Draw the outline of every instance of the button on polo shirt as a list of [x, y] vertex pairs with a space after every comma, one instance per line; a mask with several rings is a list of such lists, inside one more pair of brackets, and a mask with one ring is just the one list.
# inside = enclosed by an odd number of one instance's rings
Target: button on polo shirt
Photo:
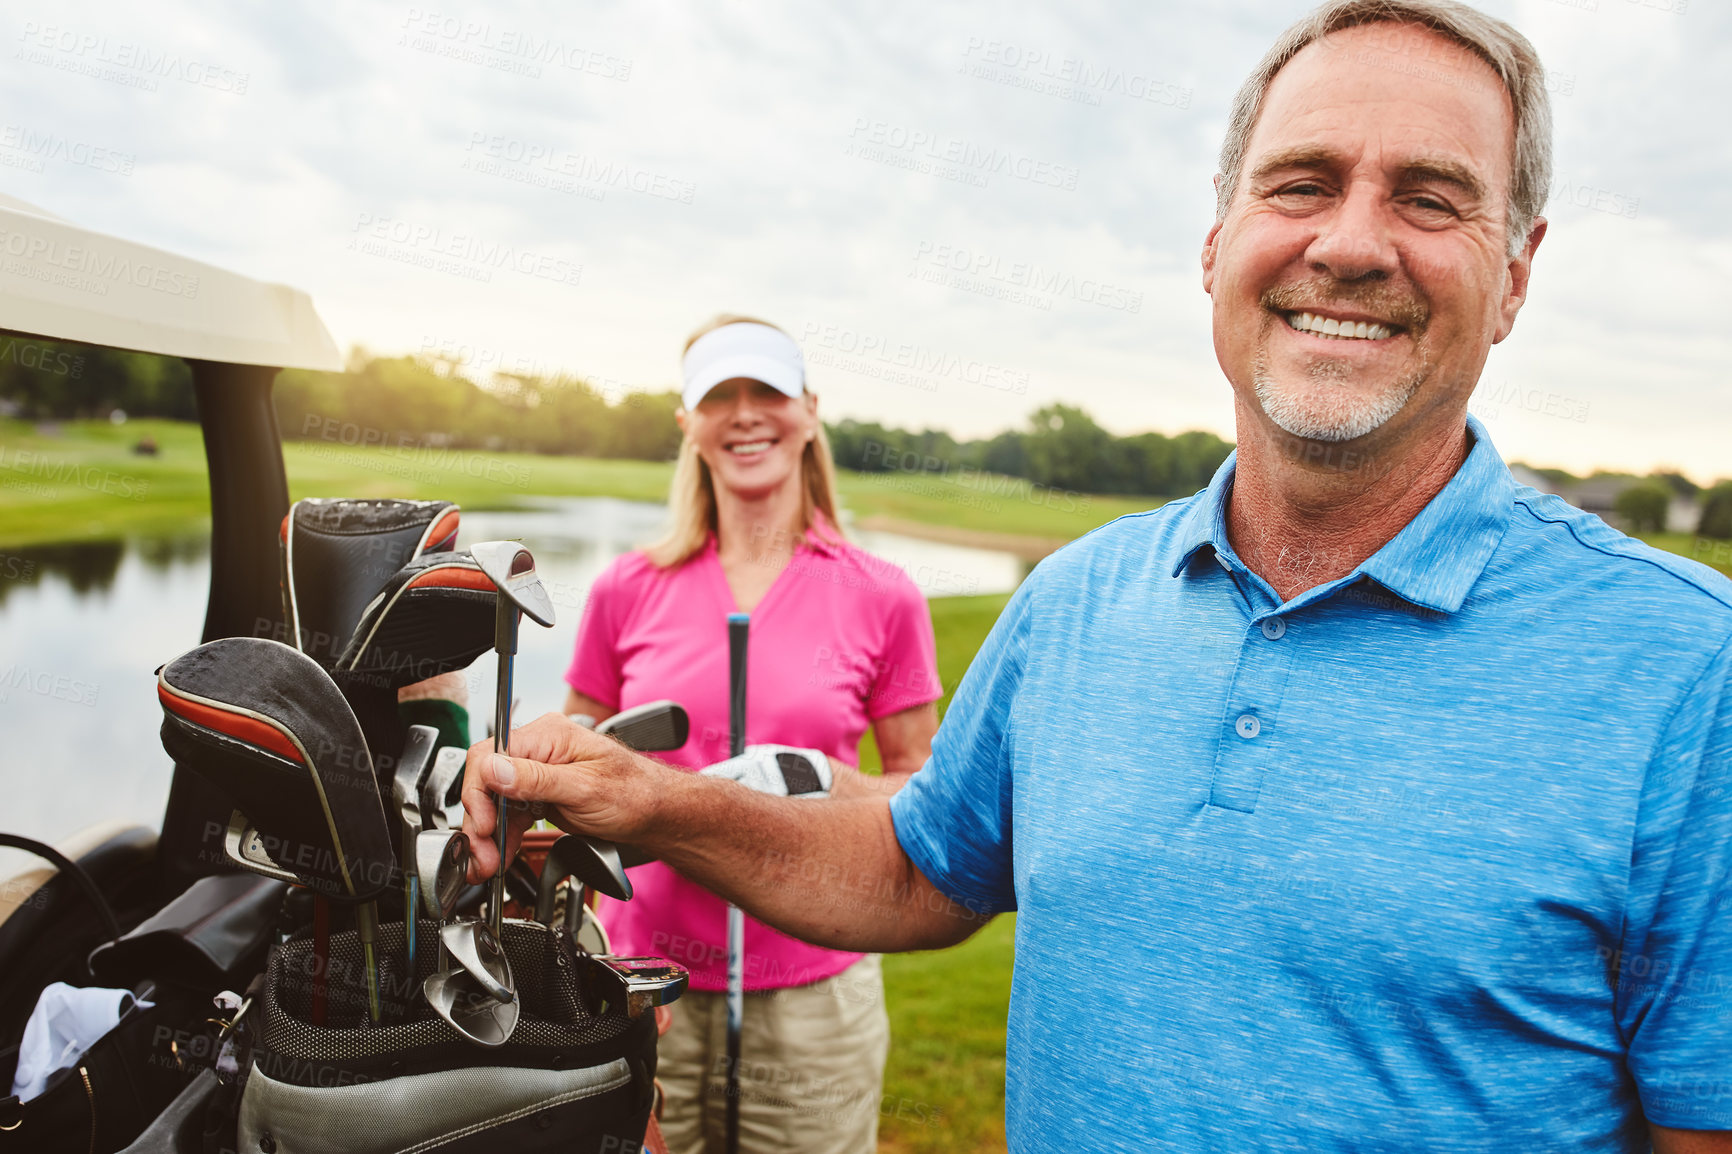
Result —
[[1732, 1129], [1732, 691], [1732, 584], [1706, 568], [1627, 539], [1592, 517], [1514, 482], [1478, 422], [1468, 419], [1472, 450], [1454, 478], [1408, 526], [1350, 574], [1284, 601], [1235, 555], [1224, 526], [1236, 457], [1196, 497], [1111, 523], [1045, 560], [1017, 591], [959, 687], [926, 766], [891, 802], [899, 842], [922, 873], [969, 912], [1020, 911], [1007, 1043], [1007, 1135], [1014, 1151], [1645, 1150], [1645, 1117], [1679, 1129]]

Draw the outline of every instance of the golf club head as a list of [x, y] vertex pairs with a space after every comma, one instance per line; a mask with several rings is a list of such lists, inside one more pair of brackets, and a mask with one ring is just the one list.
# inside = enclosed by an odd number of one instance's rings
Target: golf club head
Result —
[[312, 658], [284, 644], [264, 638], [229, 637], [198, 646], [161, 667], [157, 693], [163, 710], [162, 744], [177, 764], [208, 780], [246, 814], [273, 849], [274, 860], [291, 863], [298, 881], [322, 895], [344, 902], [370, 902], [391, 887], [397, 875], [397, 848], [391, 838], [370, 752], [354, 714], [332, 678]]
[[418, 875], [423, 914], [435, 920], [444, 921], [451, 916], [461, 895], [466, 888], [470, 852], [467, 839], [459, 830], [431, 830], [421, 833], [416, 840], [416, 857], [415, 868]]
[[440, 939], [451, 959], [497, 1001], [503, 1003], [516, 1002], [515, 978], [503, 947], [484, 922], [477, 920], [467, 920], [443, 926], [440, 931]]
[[689, 717], [684, 707], [670, 699], [641, 704], [617, 713], [593, 727], [598, 734], [610, 735], [628, 747], [641, 752], [672, 751], [684, 745], [689, 735]]
[[537, 904], [539, 920], [545, 923], [547, 919], [539, 915], [544, 906], [551, 907], [553, 889], [564, 877], [574, 877], [584, 885], [619, 901], [631, 901], [633, 888], [625, 873], [618, 848], [612, 842], [580, 835], [565, 835], [554, 842], [548, 851], [543, 870]]
[[579, 982], [592, 1011], [600, 1015], [618, 1011], [634, 1019], [655, 1007], [673, 1002], [688, 988], [689, 976], [685, 968], [662, 958], [649, 956], [611, 957], [591, 955], [579, 957]]
[[436, 1013], [468, 1040], [484, 1047], [497, 1047], [508, 1041], [515, 1029], [521, 1010], [520, 1001], [500, 1002], [468, 972], [462, 969], [438, 971], [427, 978], [422, 985], [422, 993]]
[[225, 855], [230, 863], [243, 870], [278, 880], [295, 883], [299, 880], [295, 874], [279, 865], [270, 857], [263, 838], [244, 815], [238, 810], [232, 813], [225, 835], [224, 847]]
[[327, 669], [335, 668], [341, 649], [348, 643], [365, 608], [391, 575], [422, 554], [436, 554], [453, 548], [460, 521], [459, 507], [449, 502], [336, 498], [299, 500], [291, 507], [280, 528], [284, 609], [292, 643]]
[[[433, 765], [438, 732], [434, 727], [423, 725], [411, 725], [408, 729], [404, 747], [392, 777], [392, 800], [400, 820], [406, 829], [418, 835], [424, 827], [419, 795], [422, 782], [429, 773]], [[413, 868], [414, 863], [405, 860], [401, 865], [406, 869]]]
[[537, 888], [536, 920], [550, 926], [559, 884], [567, 878], [574, 878], [581, 884], [622, 901], [631, 899], [632, 887], [621, 866], [617, 849], [610, 843], [577, 835], [565, 835], [554, 842], [547, 852]]
[[494, 582], [468, 551], [419, 555], [388, 576], [365, 607], [336, 660], [335, 670], [392, 690], [468, 666], [493, 647], [497, 600]]
[[420, 807], [424, 829], [447, 829], [461, 824], [461, 817], [453, 824], [450, 813], [452, 806], [458, 806], [459, 816], [461, 812], [457, 798], [452, 797], [462, 777], [466, 762], [466, 750], [449, 746], [438, 750], [432, 767], [423, 782], [420, 791]]
[[521, 543], [508, 541], [491, 541], [474, 544], [468, 551], [499, 592], [526, 615], [544, 627], [551, 627], [555, 620], [554, 609], [550, 598], [536, 573], [533, 555]]

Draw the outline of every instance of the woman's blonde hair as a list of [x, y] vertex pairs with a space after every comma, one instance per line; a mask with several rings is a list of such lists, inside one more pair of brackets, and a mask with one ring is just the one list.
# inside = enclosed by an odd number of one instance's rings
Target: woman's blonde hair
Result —
[[[690, 436], [683, 436], [669, 493], [670, 529], [666, 535], [643, 552], [658, 568], [675, 568], [703, 549], [710, 536], [718, 533], [717, 504], [711, 471]], [[801, 467], [802, 477], [800, 519], [801, 541], [816, 531], [840, 539], [841, 533], [832, 452], [821, 420], [813, 440], [805, 446]], [[698, 328], [685, 341], [685, 350], [705, 334], [731, 323], [755, 323], [785, 331], [759, 318], [722, 313]], [[818, 513], [823, 514], [824, 524], [818, 525]]]

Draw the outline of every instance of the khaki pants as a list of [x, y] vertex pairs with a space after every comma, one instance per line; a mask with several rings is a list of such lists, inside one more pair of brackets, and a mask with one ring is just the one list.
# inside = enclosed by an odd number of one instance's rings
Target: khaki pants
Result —
[[[740, 1154], [874, 1154], [883, 1074], [889, 1043], [889, 1022], [884, 1006], [880, 958], [871, 954], [835, 977], [806, 986], [746, 994], [744, 1003], [740, 1072]], [[726, 994], [688, 990], [672, 1007], [674, 1024], [659, 1042], [658, 1077], [666, 1094], [662, 1124], [670, 1154], [720, 1154], [724, 1150], [726, 1066]]]

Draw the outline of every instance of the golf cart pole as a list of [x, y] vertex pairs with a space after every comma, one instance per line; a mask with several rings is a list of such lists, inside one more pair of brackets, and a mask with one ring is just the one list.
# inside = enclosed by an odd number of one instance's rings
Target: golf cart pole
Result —
[[[727, 1036], [725, 1127], [725, 1154], [737, 1154], [739, 1145], [739, 1070], [743, 1024], [743, 911], [730, 902], [727, 913]], [[729, 707], [730, 757], [741, 757], [746, 747], [746, 685], [749, 615], [733, 612], [728, 618], [730, 698]]]

